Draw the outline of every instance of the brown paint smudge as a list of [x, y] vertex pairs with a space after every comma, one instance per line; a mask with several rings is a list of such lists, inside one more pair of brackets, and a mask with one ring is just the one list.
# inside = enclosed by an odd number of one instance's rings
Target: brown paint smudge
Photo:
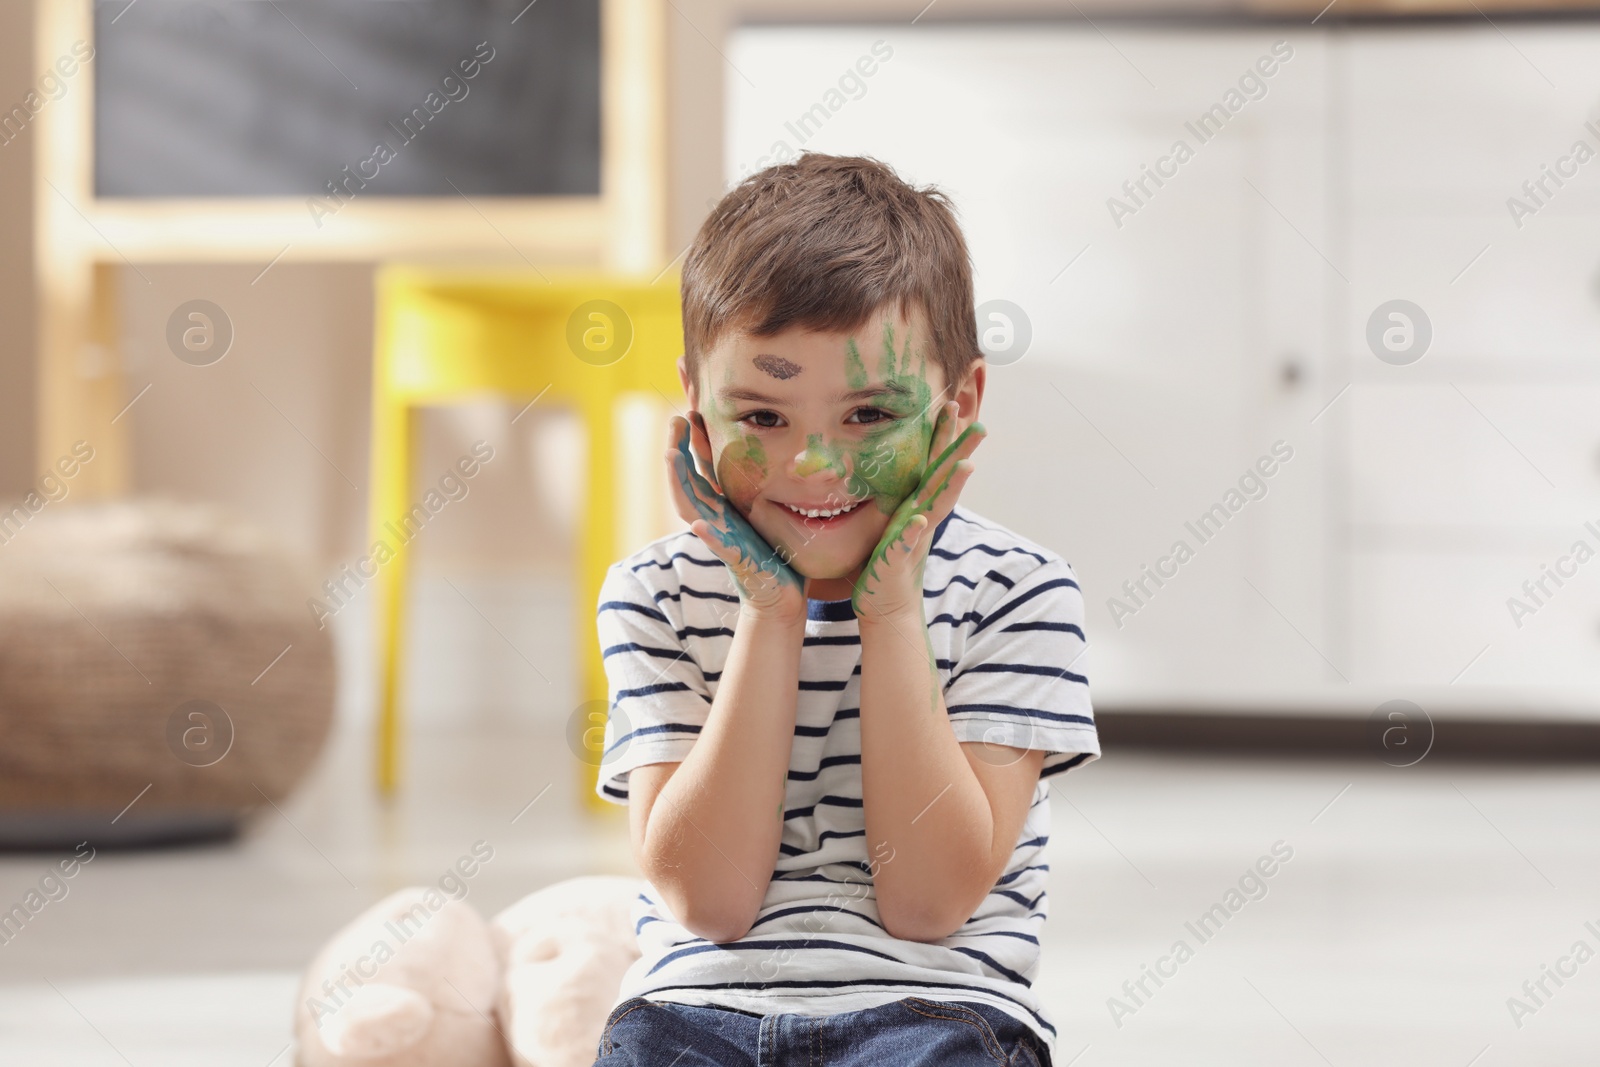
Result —
[[801, 366], [784, 358], [768, 354], [756, 355], [753, 361], [755, 366], [770, 376], [780, 380], [787, 380], [799, 374], [803, 370]]

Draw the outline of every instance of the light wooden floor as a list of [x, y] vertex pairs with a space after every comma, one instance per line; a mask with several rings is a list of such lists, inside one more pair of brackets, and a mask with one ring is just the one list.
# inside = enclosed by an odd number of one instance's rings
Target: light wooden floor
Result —
[[[1600, 777], [1590, 770], [1422, 764], [1402, 771], [1374, 762], [1206, 760], [1116, 752], [1064, 780], [1054, 792], [1050, 929], [1039, 983], [1059, 1029], [1058, 1064], [1526, 1065], [1592, 1063], [1600, 1016], [1600, 959], [1587, 962], [1517, 1027], [1506, 1002], [1581, 939], [1600, 950], [1600, 892]], [[411, 789], [391, 810], [379, 807], [366, 791], [364, 735], [338, 737], [305, 790], [231, 846], [145, 854], [102, 853], [12, 942], [0, 947], [0, 1063], [264, 1066], [286, 1045], [295, 974], [320, 942], [357, 911], [394, 887], [431, 880], [481, 838], [496, 854], [473, 881], [470, 898], [487, 915], [547, 882], [585, 872], [631, 872], [621, 820], [592, 817], [578, 807], [572, 760], [559, 734], [441, 731], [416, 738]], [[1204, 944], [1188, 927], [1281, 840], [1294, 855]], [[47, 857], [0, 858], [0, 903], [18, 899], [43, 871]], [[1148, 977], [1138, 1002], [1123, 991], [1181, 939], [1194, 951], [1159, 987]], [[1109, 997], [1135, 1010], [1114, 1021]]]
[[[1399, 770], [1374, 761], [1206, 760], [1117, 751], [1066, 778], [1053, 793], [1049, 927], [1038, 984], [1059, 1030], [1058, 1065], [1174, 1064], [1490, 1067], [1595, 1062], [1600, 1014], [1600, 958], [1589, 960], [1516, 1026], [1506, 1002], [1581, 939], [1600, 953], [1600, 888], [1600, 769], [1422, 764]], [[102, 853], [0, 953], [0, 1064], [88, 1067], [284, 1067], [296, 976], [320, 943], [358, 911], [396, 887], [431, 881], [482, 838], [496, 853], [471, 882], [469, 899], [487, 916], [547, 883], [583, 873], [632, 873], [621, 810], [599, 817], [578, 804], [577, 767], [560, 730], [575, 703], [570, 636], [547, 606], [566, 595], [559, 583], [456, 574], [452, 583], [419, 581], [410, 690], [414, 721], [407, 792], [387, 808], [371, 797], [368, 735], [356, 727], [337, 734], [305, 786], [234, 845], [144, 854]], [[1204, 944], [1188, 929], [1280, 840], [1294, 855]], [[359, 609], [339, 615], [346, 711], [371, 706]], [[8, 908], [37, 883], [51, 856], [0, 856], [0, 908]], [[1137, 1002], [1125, 991], [1183, 939], [1194, 953], [1158, 986], [1147, 976]], [[1112, 996], [1134, 1010], [1113, 1019]]]

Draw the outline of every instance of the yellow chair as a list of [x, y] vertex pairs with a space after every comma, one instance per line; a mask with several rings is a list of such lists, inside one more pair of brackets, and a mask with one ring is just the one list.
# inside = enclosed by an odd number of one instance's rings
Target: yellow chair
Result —
[[[580, 735], [589, 755], [586, 795], [596, 806], [605, 807], [593, 791], [607, 689], [595, 625], [595, 608], [606, 568], [635, 547], [618, 544], [616, 405], [625, 394], [643, 392], [684, 409], [686, 403], [675, 365], [683, 350], [678, 278], [672, 274], [655, 282], [602, 275], [551, 275], [456, 271], [390, 265], [377, 271], [370, 528], [374, 539], [389, 544], [394, 554], [378, 570], [374, 580], [378, 646], [382, 657], [376, 779], [383, 794], [393, 793], [400, 780], [400, 745], [408, 549], [384, 531], [417, 504], [410, 481], [415, 447], [415, 408], [497, 395], [522, 403], [537, 399], [541, 406], [564, 404], [577, 409], [587, 430], [587, 497], [580, 528], [573, 620], [580, 657], [580, 696], [594, 711]], [[641, 506], [639, 501], [622, 501], [621, 508]]]

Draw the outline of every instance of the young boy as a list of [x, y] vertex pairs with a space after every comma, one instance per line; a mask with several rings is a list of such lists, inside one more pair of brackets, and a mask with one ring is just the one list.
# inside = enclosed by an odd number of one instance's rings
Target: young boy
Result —
[[633, 853], [650, 886], [634, 908], [642, 957], [628, 971], [598, 1048], [600, 1065], [995, 1064], [1049, 1065], [1056, 1031], [1033, 989], [1047, 904], [1048, 778], [1097, 758], [1099, 749], [1085, 677], [1073, 667], [1084, 648], [1082, 596], [1071, 567], [1056, 554], [956, 504], [985, 430], [976, 420], [985, 384], [967, 246], [944, 196], [908, 186], [877, 160], [809, 154], [750, 176], [717, 205], [688, 252], [682, 281], [685, 353], [678, 366], [691, 411], [669, 425], [669, 481], [688, 530], [656, 541], [608, 570], [597, 617], [611, 696], [598, 791], [629, 808]]

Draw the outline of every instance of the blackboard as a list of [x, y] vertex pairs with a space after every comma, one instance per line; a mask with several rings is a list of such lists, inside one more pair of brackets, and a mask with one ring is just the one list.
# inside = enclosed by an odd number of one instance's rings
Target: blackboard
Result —
[[94, 173], [98, 197], [137, 197], [351, 196], [598, 196], [600, 189], [600, 0], [262, 0], [97, 0], [94, 6], [95, 55]]

